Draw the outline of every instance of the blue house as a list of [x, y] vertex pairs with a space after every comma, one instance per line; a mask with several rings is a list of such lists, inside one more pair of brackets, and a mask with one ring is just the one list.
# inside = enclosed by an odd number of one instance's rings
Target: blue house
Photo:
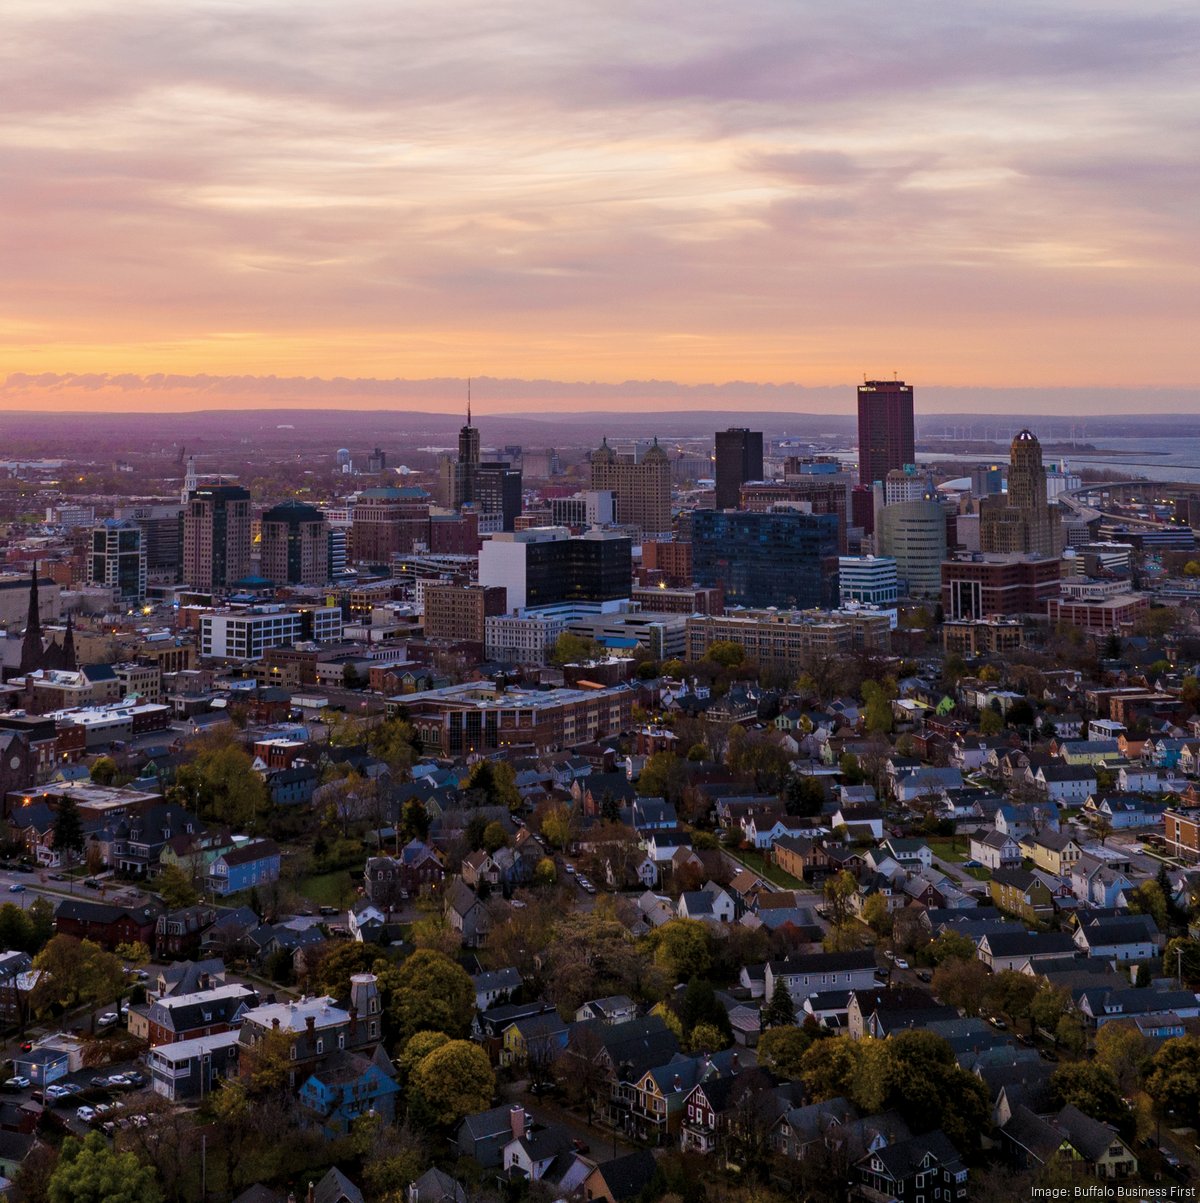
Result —
[[308, 1123], [321, 1127], [327, 1140], [346, 1135], [355, 1120], [373, 1111], [386, 1125], [394, 1121], [396, 1096], [400, 1089], [394, 1078], [395, 1071], [381, 1047], [377, 1046], [372, 1056], [344, 1051], [337, 1051], [309, 1076], [300, 1088], [299, 1100]]
[[280, 851], [273, 841], [264, 839], [248, 842], [218, 856], [209, 867], [209, 886], [217, 895], [228, 895], [277, 881], [280, 874]]

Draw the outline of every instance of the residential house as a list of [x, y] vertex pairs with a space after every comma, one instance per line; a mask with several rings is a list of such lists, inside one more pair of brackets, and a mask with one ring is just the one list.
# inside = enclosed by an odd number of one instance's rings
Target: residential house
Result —
[[1054, 1117], [1053, 1124], [1063, 1133], [1085, 1161], [1092, 1166], [1097, 1177], [1107, 1180], [1133, 1176], [1137, 1173], [1138, 1161], [1132, 1149], [1111, 1126], [1090, 1118], [1072, 1105], [1067, 1105]]
[[621, 1024], [636, 1019], [638, 1015], [637, 1005], [625, 994], [586, 1001], [577, 1010], [575, 1016], [576, 1022], [584, 1022], [590, 1020], [597, 1020], [607, 1025]]
[[241, 983], [214, 984], [210, 988], [190, 993], [173, 993], [154, 1000], [149, 1007], [147, 1040], [151, 1046], [174, 1043], [229, 1031], [239, 1026], [246, 1012], [258, 1003], [258, 995], [254, 989]]
[[561, 1020], [554, 1010], [515, 1019], [502, 1030], [501, 1037], [500, 1064], [506, 1067], [522, 1067], [537, 1066], [547, 1070], [566, 1045], [570, 1027]]
[[499, 1004], [511, 1002], [513, 998], [523, 987], [523, 980], [519, 971], [514, 966], [475, 974], [472, 979], [476, 994], [476, 1008], [480, 1011], [484, 1011]]
[[993, 871], [1007, 867], [1016, 867], [1020, 865], [1022, 858], [1020, 846], [1015, 837], [996, 828], [976, 830], [970, 837], [970, 849], [971, 857]]
[[402, 849], [399, 856], [368, 858], [364, 872], [364, 885], [367, 895], [372, 901], [386, 910], [396, 909], [405, 898], [435, 892], [442, 884], [445, 874], [440, 855], [436, 850], [421, 841], [414, 839]]
[[668, 1138], [678, 1135], [685, 1115], [684, 1104], [694, 1085], [719, 1077], [739, 1072], [744, 1064], [754, 1065], [753, 1054], [736, 1048], [710, 1054], [676, 1055], [664, 1064], [648, 1069], [636, 1083], [630, 1113], [632, 1129], [643, 1138], [661, 1143]]
[[1054, 912], [1054, 895], [1043, 881], [1032, 873], [1021, 868], [1003, 868], [994, 870], [988, 884], [992, 901], [998, 909], [1006, 913], [1019, 916], [1030, 923], [1047, 918]]
[[831, 1147], [836, 1133], [858, 1118], [858, 1111], [849, 1100], [840, 1096], [825, 1101], [788, 1109], [773, 1124], [768, 1136], [768, 1146], [773, 1154], [792, 1160], [803, 1160], [814, 1150], [820, 1147]]
[[1084, 852], [1071, 868], [1070, 877], [1072, 893], [1076, 898], [1093, 906], [1107, 908], [1115, 907], [1122, 893], [1132, 889], [1133, 881], [1127, 873], [1090, 853]]
[[924, 839], [914, 838], [888, 837], [880, 846], [883, 852], [891, 857], [905, 870], [918, 867], [931, 868], [933, 858], [932, 851]]
[[1163, 825], [1165, 808], [1165, 803], [1134, 794], [1111, 792], [1102, 796], [1093, 795], [1086, 802], [1083, 812], [1085, 817], [1095, 822], [1105, 822], [1114, 830], [1123, 830], [1142, 827]]
[[823, 840], [813, 837], [784, 835], [776, 838], [772, 848], [772, 859], [779, 868], [798, 880], [806, 880], [825, 870], [828, 863]]
[[961, 771], [956, 767], [940, 767], [922, 766], [898, 779], [895, 785], [895, 798], [902, 803], [910, 803], [942, 796], [949, 790], [961, 788], [963, 784]]
[[434, 1166], [428, 1170], [408, 1186], [404, 1203], [470, 1203], [466, 1189], [456, 1180], [444, 1171]]
[[708, 883], [703, 889], [696, 891], [684, 891], [678, 899], [677, 914], [680, 918], [697, 919], [718, 923], [733, 923], [735, 916], [735, 904], [732, 896], [714, 883]]
[[985, 934], [978, 943], [977, 957], [996, 973], [1006, 969], [1018, 969], [1028, 961], [1036, 967], [1039, 960], [1075, 953], [1076, 948], [1071, 936], [1066, 932], [1024, 931]]
[[280, 869], [280, 850], [273, 840], [261, 839], [246, 842], [217, 856], [209, 867], [208, 886], [217, 896], [225, 896], [272, 883], [279, 879]]
[[883, 1146], [867, 1154], [854, 1165], [854, 1173], [858, 1184], [872, 1193], [868, 1198], [893, 1200], [897, 1203], [925, 1203], [929, 1200], [941, 1200], [945, 1203], [964, 1203], [967, 1199], [968, 1171], [959, 1154], [941, 1130], [937, 1129], [918, 1137]]
[[927, 990], [911, 987], [871, 987], [852, 990], [847, 1007], [847, 1032], [854, 1039], [872, 1038], [881, 1039], [897, 1031], [927, 1026], [938, 1021], [959, 1018], [955, 1007], [939, 1004]]
[[657, 1167], [655, 1158], [650, 1150], [638, 1150], [598, 1164], [584, 1180], [582, 1198], [589, 1203], [627, 1203], [640, 1197], [653, 1180]]
[[1039, 767], [1034, 776], [1034, 783], [1049, 799], [1067, 806], [1081, 806], [1096, 789], [1096, 771], [1090, 764], [1047, 764]]
[[152, 906], [125, 907], [84, 899], [64, 899], [55, 907], [55, 932], [91, 940], [111, 952], [120, 944], [142, 943], [153, 947], [157, 912]]
[[1044, 827], [1036, 833], [1031, 833], [1022, 838], [1019, 845], [1021, 854], [1033, 861], [1036, 867], [1056, 876], [1067, 876], [1082, 852], [1082, 846], [1069, 834]]
[[881, 841], [884, 836], [882, 811], [878, 806], [866, 805], [841, 805], [835, 811], [830, 822], [833, 827], [846, 827], [850, 832], [861, 831], [874, 841]]
[[232, 1028], [219, 1033], [157, 1046], [150, 1049], [146, 1056], [152, 1091], [173, 1102], [187, 1102], [211, 1094], [225, 1078], [236, 1078], [240, 1044], [238, 1031]]
[[445, 912], [451, 928], [458, 933], [466, 947], [478, 947], [483, 941], [491, 924], [484, 904], [461, 878], [456, 878], [445, 894]]
[[298, 1096], [303, 1122], [320, 1127], [327, 1138], [332, 1139], [347, 1135], [356, 1120], [367, 1114], [378, 1115], [385, 1125], [394, 1120], [396, 1099], [400, 1089], [395, 1079], [396, 1072], [380, 1044], [370, 1052], [337, 1051], [318, 1064], [299, 1089]]
[[1145, 961], [1157, 956], [1162, 938], [1152, 917], [1144, 914], [1107, 918], [1082, 918], [1073, 935], [1074, 942], [1084, 955], [1126, 961]]
[[505, 1148], [516, 1134], [525, 1132], [528, 1117], [519, 1105], [505, 1105], [466, 1116], [459, 1125], [451, 1142], [460, 1157], [472, 1160], [485, 1170], [501, 1168]]
[[831, 953], [823, 952], [799, 955], [767, 963], [764, 982], [764, 998], [771, 999], [778, 983], [782, 981], [796, 1007], [800, 1007], [810, 994], [833, 989], [851, 990], [870, 987], [874, 984], [876, 965], [874, 954], [869, 950]]

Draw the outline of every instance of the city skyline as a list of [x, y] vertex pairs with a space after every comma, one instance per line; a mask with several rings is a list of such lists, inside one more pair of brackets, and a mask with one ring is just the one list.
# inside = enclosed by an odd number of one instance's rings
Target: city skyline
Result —
[[[917, 385], [928, 408], [984, 408], [987, 388], [1107, 390], [1096, 405], [1063, 397], [1065, 413], [1195, 407], [1189, 337], [1195, 320], [1196, 223], [1191, 209], [1198, 16], [1173, 4], [1024, 3], [977, 15], [943, 3], [894, 13], [856, 4], [829, 11], [770, 2], [713, 14], [690, 6], [468, 5], [451, 13], [357, 3], [339, 10], [258, 3], [250, 13], [197, 1], [172, 10], [72, 0], [52, 11], [24, 2], [12, 8], [2, 149], [6, 164], [0, 407], [180, 409], [214, 405], [315, 404], [457, 409], [457, 378], [490, 374], [534, 412], [606, 398], [615, 407], [712, 405], [731, 388], [762, 408], [796, 407], [797, 391], [838, 389], [837, 412], [848, 412], [856, 381], [899, 374]], [[395, 380], [424, 382], [411, 398]]]

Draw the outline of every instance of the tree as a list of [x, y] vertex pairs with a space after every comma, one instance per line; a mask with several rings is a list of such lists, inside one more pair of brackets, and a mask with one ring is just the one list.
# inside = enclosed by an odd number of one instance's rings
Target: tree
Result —
[[1129, 1110], [1122, 1096], [1117, 1080], [1110, 1070], [1101, 1065], [1087, 1062], [1074, 1062], [1059, 1065], [1050, 1077], [1051, 1109], [1057, 1110], [1066, 1105], [1072, 1105], [1095, 1120], [1120, 1126], [1129, 1120]]
[[1086, 1047], [1087, 1039], [1087, 1033], [1082, 1021], [1078, 1016], [1072, 1013], [1064, 1013], [1059, 1019], [1055, 1027], [1054, 1032], [1056, 1042], [1071, 1054], [1076, 1055], [1082, 1054]]
[[521, 808], [522, 800], [516, 786], [515, 770], [508, 761], [480, 760], [474, 764], [464, 783], [463, 789], [482, 792], [485, 806], [501, 806], [513, 812]]
[[468, 1040], [453, 1040], [431, 1052], [418, 1063], [410, 1078], [410, 1106], [414, 1115], [430, 1127], [449, 1129], [467, 1115], [484, 1110], [490, 1106], [495, 1089], [495, 1079], [486, 1051]]
[[711, 983], [705, 979], [695, 977], [690, 980], [679, 1005], [678, 1014], [684, 1031], [689, 1037], [694, 1036], [695, 1030], [700, 1027], [717, 1032], [716, 1039], [706, 1032], [707, 1048], [714, 1050], [726, 1047], [732, 1040], [732, 1032], [727, 1012], [723, 1004], [717, 999]]
[[64, 1141], [59, 1161], [48, 1182], [48, 1203], [159, 1203], [162, 1197], [152, 1167], [140, 1164], [132, 1152], [118, 1153], [109, 1148], [102, 1134], [92, 1131], [82, 1141], [70, 1136]]
[[575, 830], [575, 826], [573, 810], [561, 802], [549, 808], [541, 819], [541, 834], [550, 846], [564, 851], [570, 846]]
[[65, 864], [70, 865], [76, 856], [84, 852], [85, 842], [82, 824], [76, 803], [72, 797], [66, 796], [59, 799], [53, 830], [53, 847], [63, 858]]
[[882, 893], [874, 893], [869, 896], [862, 905], [861, 916], [877, 937], [887, 937], [893, 929], [894, 921], [887, 899]]
[[582, 663], [594, 660], [603, 654], [603, 649], [596, 641], [570, 632], [563, 632], [557, 639], [551, 654], [551, 663], [558, 667], [573, 663]]
[[1200, 941], [1184, 937], [1176, 937], [1167, 942], [1163, 955], [1163, 973], [1172, 976], [1177, 976], [1185, 983], [1193, 983], [1200, 980]]
[[705, 655], [706, 659], [723, 668], [735, 668], [741, 665], [745, 658], [745, 650], [741, 645], [729, 640], [716, 640], [709, 647]]
[[826, 879], [823, 889], [824, 898], [828, 906], [831, 923], [836, 927], [842, 926], [849, 917], [850, 900], [857, 892], [857, 882], [852, 874], [847, 870], [843, 870], [835, 875]]
[[1145, 1086], [1160, 1115], [1173, 1112], [1183, 1124], [1194, 1126], [1200, 1123], [1200, 1038], [1190, 1035], [1166, 1040], [1152, 1058]]
[[420, 749], [419, 741], [411, 724], [401, 718], [391, 718], [372, 728], [367, 735], [367, 748], [370, 753], [386, 763], [394, 774], [406, 775]]
[[492, 854], [508, 844], [508, 835], [500, 821], [491, 821], [484, 830], [483, 839], [483, 847], [486, 852]]
[[793, 774], [788, 780], [784, 792], [786, 812], [791, 816], [802, 817], [810, 817], [820, 814], [824, 804], [825, 794], [819, 778], [804, 774]]
[[343, 940], [330, 942], [320, 950], [319, 958], [311, 966], [308, 976], [308, 985], [313, 993], [326, 995], [341, 999], [348, 998], [350, 991], [350, 978], [356, 974], [365, 973], [378, 974], [389, 966], [387, 959], [379, 948], [369, 944]]
[[210, 737], [202, 743], [194, 760], [180, 768], [169, 794], [171, 800], [179, 802], [209, 821], [239, 829], [255, 829], [268, 808], [269, 796], [263, 778], [254, 770], [250, 756], [228, 737]]
[[261, 1038], [241, 1050], [239, 1058], [239, 1076], [248, 1092], [255, 1097], [274, 1096], [287, 1088], [294, 1064], [292, 1057], [292, 1040], [286, 1030], [273, 1029], [265, 1032]]
[[118, 944], [114, 951], [116, 957], [120, 960], [128, 963], [132, 966], [140, 966], [149, 963], [151, 956], [151, 951], [148, 945], [141, 941], [133, 941], [133, 942]]
[[961, 1008], [968, 1017], [978, 1016], [984, 1004], [990, 976], [985, 966], [977, 959], [968, 960], [954, 957], [945, 961], [934, 973], [932, 983], [934, 994], [948, 1005]]
[[1136, 887], [1128, 901], [1130, 911], [1151, 916], [1160, 931], [1166, 931], [1168, 924], [1168, 902], [1159, 883], [1152, 879], [1147, 879]]
[[1014, 970], [1003, 970], [993, 976], [987, 988], [987, 1004], [989, 1008], [1006, 1016], [1014, 1023], [1027, 1018], [1033, 1023], [1030, 1013], [1031, 1006], [1038, 989], [1038, 980]]
[[975, 960], [977, 950], [974, 941], [961, 933], [947, 929], [940, 934], [931, 947], [931, 953], [935, 962], [940, 966], [951, 960]]
[[395, 1059], [395, 1064], [400, 1069], [403, 1079], [407, 1080], [425, 1057], [450, 1042], [450, 1038], [443, 1032], [428, 1030], [415, 1033], [404, 1045], [399, 1055]]
[[462, 967], [443, 954], [429, 949], [418, 949], [397, 969], [390, 969], [381, 976], [381, 986], [386, 982], [390, 995], [389, 1013], [401, 1038], [406, 1040], [418, 1031], [432, 1029], [455, 1037], [468, 1035], [475, 1008], [475, 990], [470, 978]]
[[533, 877], [534, 884], [546, 888], [554, 886], [557, 881], [557, 868], [553, 859], [549, 857], [540, 858], [534, 868]]
[[984, 708], [981, 712], [979, 722], [980, 734], [984, 736], [994, 736], [1000, 734], [1004, 729], [1004, 719], [999, 711], [988, 708]]
[[92, 765], [90, 771], [90, 778], [93, 783], [103, 786], [112, 786], [118, 775], [118, 767], [115, 761], [109, 756], [100, 756]]
[[761, 1017], [761, 1026], [764, 1032], [769, 1029], [794, 1027], [796, 1020], [796, 1010], [794, 1001], [782, 977], [776, 980], [769, 1004], [763, 1011]]
[[550, 934], [542, 943], [525, 945], [531, 951], [542, 949], [544, 977], [550, 996], [563, 1012], [573, 1012], [588, 999], [622, 993], [639, 994], [646, 968], [643, 953], [628, 930], [617, 917], [614, 907], [604, 898], [592, 912], [569, 912], [555, 916]]
[[897, 696], [897, 688], [895, 680], [889, 677], [881, 682], [869, 679], [863, 682], [861, 692], [865, 704], [864, 729], [869, 734], [887, 735], [893, 730], [892, 702]]
[[688, 781], [688, 773], [684, 761], [672, 752], [657, 752], [648, 758], [642, 768], [637, 781], [638, 793], [645, 797], [659, 797], [676, 804], [681, 798]]
[[783, 1080], [800, 1080], [804, 1055], [813, 1044], [814, 1038], [806, 1029], [793, 1025], [773, 1027], [763, 1031], [756, 1049], [759, 1064]]
[[687, 981], [694, 977], [703, 978], [709, 971], [712, 959], [712, 937], [707, 924], [697, 920], [678, 918], [669, 921], [650, 935], [655, 951], [655, 963], [675, 982]]
[[1055, 1033], [1059, 1023], [1066, 1013], [1070, 1002], [1070, 995], [1066, 989], [1052, 986], [1048, 983], [1041, 983], [1028, 1006], [1031, 1020], [1035, 1025], [1051, 1033]]
[[182, 909], [194, 905], [200, 896], [190, 876], [179, 866], [169, 862], [160, 871], [155, 883], [159, 894], [168, 910]]
[[122, 962], [93, 942], [61, 934], [54, 936], [34, 959], [33, 966], [39, 975], [32, 996], [34, 1007], [41, 1014], [46, 1014], [54, 1007], [67, 1011], [78, 1005], [96, 1006], [115, 1000], [125, 984]]

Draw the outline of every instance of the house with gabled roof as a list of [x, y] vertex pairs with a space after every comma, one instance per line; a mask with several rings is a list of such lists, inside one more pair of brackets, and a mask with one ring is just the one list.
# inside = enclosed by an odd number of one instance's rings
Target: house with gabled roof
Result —
[[968, 1171], [959, 1153], [939, 1128], [931, 1132], [879, 1148], [860, 1159], [853, 1168], [857, 1184], [875, 1193], [867, 1197], [893, 1200], [897, 1203], [920, 1203], [924, 1200], [939, 1199], [949, 1203], [965, 1203], [967, 1197]]

